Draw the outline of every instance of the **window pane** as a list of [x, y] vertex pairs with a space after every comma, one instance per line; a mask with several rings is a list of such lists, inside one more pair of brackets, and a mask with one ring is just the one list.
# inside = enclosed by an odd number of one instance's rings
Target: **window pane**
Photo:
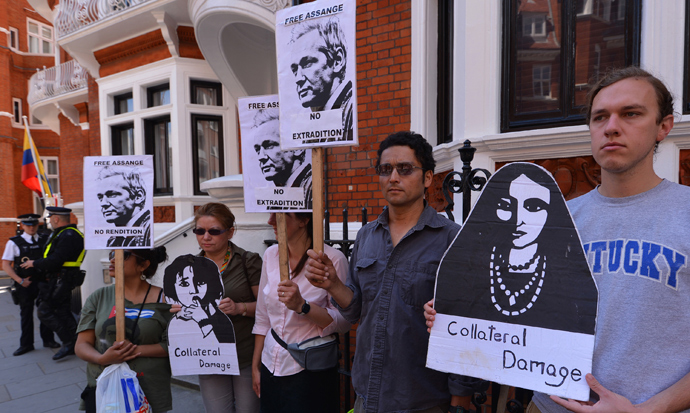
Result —
[[121, 155], [134, 155], [134, 145], [133, 128], [128, 128], [120, 131], [119, 138], [122, 152]]
[[15, 30], [10, 29], [10, 47], [16, 49], [18, 46], [18, 32]]
[[120, 95], [114, 97], [114, 107], [115, 115], [131, 112], [133, 111], [133, 96], [131, 92]]
[[[525, 114], [529, 113], [554, 110], [559, 108], [559, 79], [561, 67], [560, 32], [560, 21], [557, 20], [552, 8], [561, 6], [554, 1], [551, 8], [545, 2], [540, 6], [526, 2], [522, 3], [518, 11], [518, 22], [522, 20], [523, 35], [517, 37], [517, 59], [515, 71], [515, 114]], [[546, 21], [558, 24], [547, 24]]]
[[121, 125], [112, 127], [112, 138], [111, 146], [113, 155], [134, 155], [134, 138], [133, 133], [134, 131], [132, 123], [128, 125]]
[[40, 49], [39, 48], [39, 42], [38, 38], [31, 36], [29, 36], [29, 52], [32, 53], [39, 53]]
[[21, 123], [21, 109], [20, 102], [16, 101], [13, 101], [13, 110], [14, 122], [17, 123]]
[[52, 31], [50, 28], [46, 27], [42, 27], [42, 36], [47, 39], [49, 40], [52, 39]]
[[150, 87], [147, 90], [147, 107], [152, 107], [170, 104], [170, 87], [168, 83], [167, 83], [156, 86]]
[[216, 178], [221, 176], [221, 162], [220, 158], [221, 154], [219, 133], [220, 123], [219, 121], [205, 119], [196, 121], [196, 128], [197, 166], [197, 177], [199, 186], [203, 182], [210, 179]]
[[46, 173], [49, 175], [56, 175], [58, 172], [57, 165], [57, 161], [55, 160], [47, 160], [46, 165]]
[[152, 105], [150, 106], [158, 106], [165, 105], [170, 103], [170, 96], [169, 89], [164, 89], [166, 90], [161, 90], [153, 92], [152, 95]]
[[200, 87], [196, 87], [196, 99], [194, 103], [204, 105], [211, 105], [215, 106], [217, 101], [217, 94], [215, 89], [213, 88]]
[[50, 42], [43, 40], [42, 43], [43, 48], [42, 52], [45, 54], [51, 54], [52, 52], [52, 45]]
[[39, 33], [38, 29], [38, 25], [34, 23], [29, 22], [28, 26], [30, 34], [31, 33], [37, 34]]
[[548, 0], [530, 1], [510, 0], [504, 2], [504, 18], [508, 29], [503, 32], [503, 53], [504, 63], [502, 85], [502, 108], [501, 131], [522, 130], [538, 127], [548, 127], [583, 124], [582, 106], [591, 87], [607, 69], [639, 64], [641, 18], [641, 0], [578, 0], [574, 1]]
[[626, 66], [625, 57], [625, 20], [619, 20], [618, 12], [625, 9], [625, 0], [594, 0], [592, 15], [578, 16], [576, 26], [576, 48], [574, 70], [575, 68], [575, 106], [585, 105], [586, 95], [591, 87], [605, 71], [606, 68]]
[[154, 155], [154, 193], [172, 193], [172, 182], [171, 173], [172, 167], [171, 158], [172, 150], [169, 137], [171, 124], [169, 118], [167, 117], [162, 119], [146, 120], [146, 129], [147, 133], [146, 140], [147, 153]]
[[48, 179], [51, 189], [52, 192], [56, 193], [60, 192], [59, 185], [59, 179], [57, 178], [48, 178]]

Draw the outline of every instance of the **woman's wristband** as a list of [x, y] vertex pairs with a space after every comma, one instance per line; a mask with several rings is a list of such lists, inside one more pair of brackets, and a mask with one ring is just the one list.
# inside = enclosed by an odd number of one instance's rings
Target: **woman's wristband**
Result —
[[22, 278], [20, 283], [19, 284], [19, 285], [23, 285], [25, 280], [26, 279]]
[[247, 309], [247, 304], [244, 302], [242, 303], [244, 307], [244, 312], [240, 315], [245, 316], [247, 315], [248, 307]]

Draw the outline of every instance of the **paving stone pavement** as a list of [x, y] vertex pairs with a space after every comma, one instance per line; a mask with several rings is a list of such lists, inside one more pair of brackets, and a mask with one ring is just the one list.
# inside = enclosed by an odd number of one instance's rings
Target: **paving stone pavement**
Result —
[[[35, 350], [17, 357], [11, 354], [19, 347], [20, 329], [19, 307], [13, 304], [9, 290], [10, 281], [6, 278], [0, 278], [0, 412], [59, 413], [75, 413], [79, 411], [80, 394], [86, 385], [86, 363], [75, 356], [69, 356], [59, 361], [53, 361], [52, 357], [57, 350], [43, 348], [38, 329], [39, 323], [34, 314], [35, 340]], [[195, 413], [204, 411], [196, 377], [173, 378], [173, 409], [170, 413]]]

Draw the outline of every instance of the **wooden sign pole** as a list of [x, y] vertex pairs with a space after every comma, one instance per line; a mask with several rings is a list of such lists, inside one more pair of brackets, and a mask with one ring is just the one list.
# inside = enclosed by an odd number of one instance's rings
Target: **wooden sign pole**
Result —
[[312, 148], [312, 184], [313, 208], [312, 212], [313, 218], [313, 251], [320, 252], [324, 250], [323, 228], [324, 213], [323, 192], [323, 148]]
[[279, 246], [279, 259], [280, 277], [281, 281], [289, 280], [289, 260], [287, 244], [286, 223], [285, 213], [276, 213], [277, 234], [277, 238]]
[[115, 285], [116, 301], [115, 305], [116, 309], [116, 341], [120, 342], [125, 340], [125, 319], [124, 296], [124, 258], [124, 252], [120, 249], [115, 249], [115, 260], [114, 264], [115, 268]]

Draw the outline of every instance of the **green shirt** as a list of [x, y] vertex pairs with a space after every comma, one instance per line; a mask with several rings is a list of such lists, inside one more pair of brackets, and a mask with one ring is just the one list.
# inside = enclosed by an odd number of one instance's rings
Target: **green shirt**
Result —
[[[94, 330], [96, 338], [95, 343], [95, 349], [102, 354], [116, 341], [115, 311], [115, 286], [111, 285], [99, 289], [88, 297], [82, 309], [80, 321], [76, 333], [87, 330]], [[132, 331], [141, 303], [135, 304], [125, 299], [126, 320], [126, 338], [138, 345], [159, 344], [167, 350], [167, 326], [172, 316], [169, 304], [161, 303], [145, 303], [132, 340]], [[136, 372], [140, 384], [154, 412], [172, 410], [171, 381], [171, 371], [168, 357], [138, 357], [128, 362], [129, 367]], [[94, 363], [88, 363], [87, 368], [88, 387], [95, 387], [97, 377], [101, 374], [105, 367]]]
[[[224, 294], [223, 298], [227, 297], [238, 303], [255, 302], [256, 300], [250, 287], [259, 285], [261, 274], [262, 260], [259, 254], [251, 252], [247, 252], [245, 261], [247, 273], [245, 274], [242, 262], [242, 254], [246, 251], [230, 242], [231, 247], [233, 252], [225, 271], [221, 274], [224, 286]], [[240, 315], [230, 316], [235, 332], [239, 369], [251, 365], [254, 349], [254, 338], [252, 333], [254, 318]], [[240, 309], [244, 308], [240, 303]]]

